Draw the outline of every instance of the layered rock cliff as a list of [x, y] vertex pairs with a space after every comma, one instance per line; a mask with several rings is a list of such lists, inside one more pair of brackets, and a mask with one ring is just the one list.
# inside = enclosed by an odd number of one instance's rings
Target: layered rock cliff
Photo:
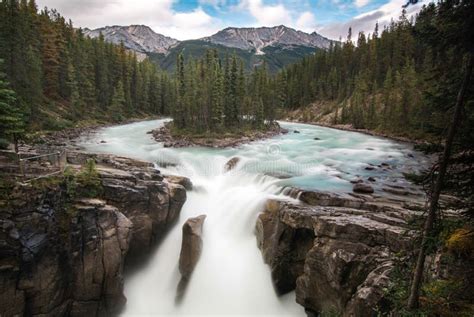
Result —
[[394, 266], [392, 262], [398, 252], [412, 249], [413, 239], [416, 233], [409, 228], [408, 223], [418, 212], [404, 208], [398, 204], [383, 203], [367, 197], [336, 196], [324, 193], [304, 192], [300, 196], [301, 202], [287, 202], [271, 200], [267, 203], [265, 211], [259, 216], [256, 229], [259, 247], [262, 251], [265, 262], [270, 265], [277, 292], [284, 293], [295, 290], [297, 302], [304, 306], [309, 313], [336, 312], [345, 316], [370, 316], [376, 313], [376, 309], [383, 309], [384, 289], [388, 287], [390, 273]]
[[113, 314], [124, 304], [122, 271], [126, 257], [147, 253], [153, 245], [177, 219], [182, 206], [186, 199], [186, 190], [180, 183], [189, 184], [187, 180], [175, 177], [167, 178], [154, 169], [151, 163], [144, 162], [108, 155], [92, 155], [81, 153], [70, 153], [68, 161], [74, 169], [91, 157], [96, 161], [103, 191], [99, 198], [76, 198], [72, 202], [67, 199], [67, 190], [60, 178], [52, 178], [45, 182], [17, 186], [0, 207], [0, 303], [0, 316], [101, 316]]

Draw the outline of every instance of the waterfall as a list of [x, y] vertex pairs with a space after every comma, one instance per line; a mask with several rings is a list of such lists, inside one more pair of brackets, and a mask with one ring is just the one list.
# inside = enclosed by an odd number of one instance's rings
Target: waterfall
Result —
[[[225, 160], [220, 156], [211, 161], [201, 162], [194, 160], [194, 165], [178, 166], [167, 171], [191, 177], [195, 190], [188, 192], [188, 198], [182, 210], [179, 222], [171, 231], [154, 255], [148, 266], [142, 271], [126, 281], [125, 291], [128, 301], [124, 316], [137, 314], [168, 315], [208, 315], [212, 314], [263, 315], [271, 315], [304, 316], [303, 309], [295, 303], [294, 294], [278, 299], [273, 289], [269, 269], [263, 262], [262, 257], [256, 245], [254, 230], [257, 217], [267, 198], [279, 191], [279, 187], [275, 185], [275, 179], [249, 174], [241, 170], [239, 165], [235, 170], [224, 172]], [[181, 228], [186, 219], [206, 213], [203, 234], [203, 252], [193, 274], [182, 302], [176, 306], [174, 299], [180, 277], [177, 267], [181, 243]], [[216, 169], [206, 169], [203, 166], [212, 166]]]

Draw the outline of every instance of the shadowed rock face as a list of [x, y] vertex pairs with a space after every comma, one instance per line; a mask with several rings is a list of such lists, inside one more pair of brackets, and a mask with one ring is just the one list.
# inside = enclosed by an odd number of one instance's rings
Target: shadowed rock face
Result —
[[181, 207], [186, 199], [186, 192], [183, 186], [168, 181], [148, 163], [107, 155], [89, 155], [82, 153], [70, 153], [69, 164], [80, 164], [90, 157], [96, 160], [104, 191], [101, 199], [81, 199], [66, 204], [65, 189], [60, 185], [51, 186], [46, 190], [32, 186], [17, 187], [8, 204], [0, 206], [0, 294], [0, 316], [26, 315], [31, 316], [101, 316], [115, 314], [124, 303], [122, 270], [126, 256], [147, 253], [154, 242], [177, 220]]
[[261, 214], [257, 222], [257, 233], [258, 245], [262, 252], [265, 259], [270, 259], [270, 264], [272, 277], [277, 293], [284, 294], [295, 289], [296, 285], [296, 279], [303, 274], [304, 264], [307, 253], [312, 246], [314, 238], [313, 229], [301, 227], [300, 228], [294, 227], [280, 221], [279, 218], [274, 216], [274, 212], [278, 212], [279, 204], [275, 201], [270, 201], [267, 205], [267, 212]]
[[182, 276], [178, 286], [176, 300], [179, 302], [182, 298], [190, 278], [198, 262], [202, 252], [203, 243], [202, 236], [203, 225], [206, 217], [205, 215], [200, 215], [200, 216], [188, 219], [184, 224], [182, 230], [182, 243], [179, 261], [179, 270]]
[[357, 198], [346, 195], [334, 195], [316, 192], [302, 192], [299, 196], [304, 203], [297, 204], [273, 200], [268, 201], [264, 212], [259, 216], [256, 228], [258, 244], [262, 252], [265, 262], [270, 265], [277, 293], [285, 293], [295, 289], [297, 301], [310, 312], [336, 311], [345, 316], [369, 316], [375, 313], [375, 309], [383, 300], [384, 288], [388, 286], [390, 273], [393, 268], [392, 258], [399, 251], [412, 249], [413, 238], [417, 234], [408, 228], [407, 223], [417, 213], [394, 203], [378, 201], [371, 198]]

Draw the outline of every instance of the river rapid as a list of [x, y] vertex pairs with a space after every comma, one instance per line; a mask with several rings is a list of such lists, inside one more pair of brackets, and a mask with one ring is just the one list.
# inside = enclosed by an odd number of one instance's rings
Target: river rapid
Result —
[[[372, 177], [376, 180], [373, 184], [376, 194], [381, 191], [380, 184], [409, 185], [403, 176], [402, 172], [416, 172], [428, 165], [429, 159], [411, 149], [409, 145], [363, 134], [303, 124], [280, 122], [282, 126], [289, 130], [288, 134], [246, 144], [237, 148], [217, 149], [199, 147], [172, 149], [155, 142], [147, 132], [160, 126], [168, 120], [152, 120], [105, 128], [80, 142], [90, 152], [115, 154], [154, 162], [163, 174], [174, 174], [189, 177], [193, 183], [193, 190], [188, 192], [188, 198], [182, 210], [178, 224], [171, 230], [147, 263], [140, 271], [126, 277], [125, 288], [127, 304], [122, 316], [207, 316], [211, 315], [256, 316], [304, 316], [304, 309], [295, 302], [294, 293], [279, 297], [274, 292], [268, 267], [264, 264], [256, 243], [254, 229], [257, 216], [268, 198], [277, 196], [286, 200], [285, 189], [292, 186], [304, 189], [348, 193], [352, 191], [351, 179]], [[207, 215], [204, 225], [203, 238], [203, 251], [181, 303], [175, 304], [176, 289], [179, 281], [178, 263], [181, 244], [181, 228], [186, 219], [203, 214]], [[240, 157], [235, 169], [225, 172], [225, 164], [231, 157]]]

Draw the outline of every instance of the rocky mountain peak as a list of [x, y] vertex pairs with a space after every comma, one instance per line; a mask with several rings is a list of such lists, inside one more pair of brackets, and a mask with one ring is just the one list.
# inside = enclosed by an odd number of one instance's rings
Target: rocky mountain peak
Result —
[[310, 34], [287, 27], [283, 25], [273, 27], [241, 28], [229, 27], [218, 32], [211, 36], [203, 38], [203, 40], [216, 44], [247, 50], [254, 50], [258, 54], [264, 54], [262, 49], [269, 46], [304, 46], [316, 48], [329, 48], [331, 41], [315, 32]]
[[143, 25], [132, 25], [128, 26], [108, 26], [92, 30], [83, 28], [84, 34], [93, 38], [97, 37], [102, 33], [106, 41], [118, 44], [123, 42], [125, 47], [139, 53], [167, 53], [169, 49], [179, 43], [179, 41], [175, 39], [154, 32], [150, 27]]

